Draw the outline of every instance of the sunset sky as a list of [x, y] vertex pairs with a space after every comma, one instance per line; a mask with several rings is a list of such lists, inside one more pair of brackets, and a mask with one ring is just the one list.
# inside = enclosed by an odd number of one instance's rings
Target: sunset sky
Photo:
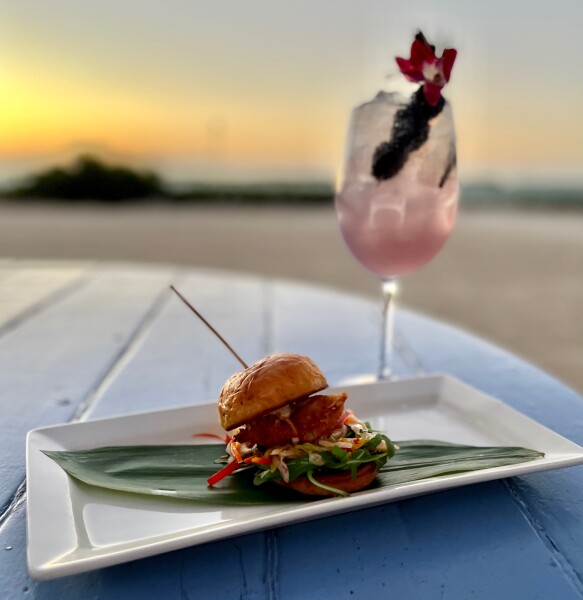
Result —
[[398, 2], [387, 0], [164, 0], [102, 0], [98, 2], [5, 0], [0, 21], [0, 182], [12, 180], [39, 168], [67, 161], [80, 152], [90, 152], [139, 167], [153, 167], [171, 181], [332, 180], [340, 161], [351, 106], [372, 97], [378, 89], [407, 88], [394, 63], [394, 55], [406, 56], [417, 27], [439, 48], [456, 47], [460, 53], [445, 95], [453, 104], [457, 127], [460, 170], [465, 180], [554, 182], [583, 185], [583, 84], [581, 38], [583, 27], [583, 1], [490, 0], [412, 0]]

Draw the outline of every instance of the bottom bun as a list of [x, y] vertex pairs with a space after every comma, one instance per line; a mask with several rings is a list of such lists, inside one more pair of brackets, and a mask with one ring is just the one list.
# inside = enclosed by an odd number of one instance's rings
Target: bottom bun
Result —
[[[375, 462], [366, 463], [358, 468], [355, 479], [353, 479], [350, 471], [344, 471], [337, 473], [319, 475], [315, 475], [314, 479], [323, 484], [343, 491], [349, 493], [360, 490], [370, 485], [376, 476], [378, 470]], [[281, 485], [306, 495], [327, 496], [333, 496], [337, 495], [332, 492], [314, 485], [306, 476], [301, 476], [293, 481], [286, 483], [280, 479], [277, 483]]]

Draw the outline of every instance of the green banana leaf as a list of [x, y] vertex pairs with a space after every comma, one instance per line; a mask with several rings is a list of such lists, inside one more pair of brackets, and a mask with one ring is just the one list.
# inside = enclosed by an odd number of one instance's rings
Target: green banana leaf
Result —
[[[216, 504], [262, 504], [285, 501], [310, 501], [307, 497], [297, 495], [276, 485], [268, 484], [258, 487], [252, 483], [255, 468], [251, 467], [226, 478], [214, 487], [207, 486], [207, 479], [223, 466], [215, 461], [226, 452], [223, 444], [202, 445], [144, 446], [116, 446], [76, 451], [44, 451], [52, 459], [72, 477], [91, 485], [120, 491], [172, 497]], [[390, 487], [428, 478], [526, 462], [545, 455], [537, 451], [515, 447], [477, 447], [422, 440], [418, 441], [397, 442], [399, 449], [377, 475], [377, 487]]]

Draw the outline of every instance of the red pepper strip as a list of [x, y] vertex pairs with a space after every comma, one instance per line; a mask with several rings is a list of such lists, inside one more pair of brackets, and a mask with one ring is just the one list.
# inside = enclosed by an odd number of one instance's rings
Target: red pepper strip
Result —
[[271, 460], [270, 458], [262, 457], [248, 457], [243, 461], [247, 464], [253, 463], [258, 464], [269, 465], [271, 464]]
[[209, 478], [207, 482], [209, 486], [213, 486], [227, 476], [233, 473], [239, 466], [239, 465], [235, 459]]
[[228, 444], [230, 440], [229, 435], [224, 438], [218, 435], [209, 433], [201, 433], [199, 434], [193, 434], [192, 437], [201, 437], [217, 439], [221, 441], [223, 441], [227, 444]]
[[[213, 486], [224, 478], [233, 473], [240, 465], [237, 460], [233, 460], [220, 470], [209, 478], [207, 482], [209, 486]], [[269, 465], [271, 464], [271, 459], [263, 457], [249, 457], [241, 461], [247, 464], [254, 463], [258, 464]]]

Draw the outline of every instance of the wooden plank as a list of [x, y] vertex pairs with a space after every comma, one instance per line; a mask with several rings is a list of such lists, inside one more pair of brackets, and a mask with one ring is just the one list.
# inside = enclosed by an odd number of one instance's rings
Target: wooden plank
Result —
[[[184, 276], [178, 288], [228, 340], [249, 364], [271, 352], [310, 352], [332, 382], [346, 374], [357, 375], [374, 368], [377, 358], [380, 321], [379, 308], [364, 299], [349, 297], [337, 292], [282, 282], [271, 284], [256, 278], [236, 277], [232, 274], [201, 272]], [[175, 297], [164, 308], [156, 323], [138, 342], [130, 355], [124, 358], [115, 374], [97, 393], [99, 397], [87, 417], [94, 418], [170, 406], [215, 400], [225, 380], [241, 366], [195, 316]], [[401, 373], [411, 372], [398, 355], [397, 364]], [[341, 345], [333, 331], [342, 323]], [[321, 331], [331, 331], [328, 339], [322, 339]]]
[[[583, 398], [556, 380], [533, 366], [506, 352], [463, 331], [412, 313], [404, 312], [400, 316], [401, 325], [407, 336], [407, 340], [419, 360], [428, 371], [447, 372], [500, 399], [558, 433], [583, 446]], [[583, 466], [568, 469], [535, 474], [509, 480], [508, 488], [517, 505], [548, 546], [549, 551], [570, 575], [583, 596], [583, 504], [580, 500], [583, 483]]]
[[[573, 562], [555, 550], [539, 527], [540, 521], [530, 519], [506, 484], [497, 482], [433, 495], [427, 499], [418, 499], [298, 526], [282, 528], [278, 531], [281, 598], [317, 598], [323, 589], [318, 582], [326, 581], [326, 594], [331, 597], [352, 595], [362, 597], [389, 593], [407, 597], [484, 597], [543, 598], [547, 597], [580, 598], [581, 586]], [[452, 346], [463, 365], [456, 374], [462, 378], [478, 364], [480, 369], [492, 372], [501, 352], [492, 346], [484, 353], [484, 345], [477, 340], [460, 340], [448, 328], [434, 327], [432, 322], [404, 312], [398, 315], [396, 324], [403, 345], [411, 355], [408, 364], [431, 370], [450, 371]], [[309, 560], [297, 550], [303, 546], [309, 547], [316, 556], [330, 555], [331, 548], [338, 548], [333, 560], [321, 561], [316, 570], [308, 571]], [[573, 488], [570, 503], [577, 503], [578, 496]], [[435, 556], [439, 556], [440, 568], [435, 567]], [[412, 327], [418, 334], [418, 339], [410, 334]], [[300, 583], [297, 577], [298, 572], [305, 573]], [[547, 504], [548, 515], [555, 514]]]
[[[40, 584], [31, 581], [23, 571], [24, 529], [21, 505], [0, 532], [0, 547], [13, 546], [5, 555], [3, 572], [10, 573], [9, 597], [20, 597], [24, 589], [47, 598], [114, 597], [135, 598], [241, 597], [276, 598], [366, 597], [374, 593], [430, 598], [581, 598], [576, 580], [558, 555], [552, 553], [532, 521], [526, 518], [519, 504], [508, 493], [504, 483], [493, 482], [339, 516], [172, 553], [84, 575]], [[230, 324], [228, 307], [233, 303], [224, 303], [225, 280], [196, 276], [183, 288], [196, 304], [212, 312], [204, 314], [230, 339], [237, 340], [241, 354], [256, 358], [272, 350], [301, 351], [317, 358], [336, 378], [346, 367], [358, 373], [373, 362], [377, 353], [366, 341], [367, 332], [376, 331], [375, 319], [368, 321], [376, 306], [353, 304], [337, 309], [335, 294], [324, 293], [321, 302], [305, 291], [295, 292], [284, 285], [258, 287], [252, 280], [228, 290], [250, 320], [241, 327], [241, 313]], [[192, 335], [169, 302], [153, 326], [136, 339], [114, 379], [98, 390], [93, 416], [118, 413], [117, 401], [124, 403], [121, 412], [160, 405], [160, 396], [152, 390], [171, 390], [170, 399], [199, 402], [233, 370], [219, 350], [210, 350], [206, 339]], [[425, 337], [412, 335], [417, 317], [398, 318], [399, 329], [415, 360], [427, 368], [428, 359], [440, 346], [421, 352], [418, 342]], [[482, 356], [473, 341], [464, 345], [463, 354], [470, 358], [474, 350], [486, 372], [496, 372], [489, 366], [497, 360], [497, 350]], [[434, 329], [429, 321], [427, 337], [452, 333]], [[194, 375], [196, 360], [202, 361], [204, 377]], [[179, 366], [172, 365], [171, 357], [181, 356]], [[400, 369], [412, 369], [410, 359]], [[257, 298], [262, 299], [262, 309], [257, 311]], [[286, 326], [286, 314], [295, 327]], [[225, 319], [225, 331], [216, 319]], [[255, 300], [246, 305], [242, 297]]]
[[[216, 400], [226, 378], [242, 367], [223, 345], [189, 309], [172, 293], [156, 322], [139, 342], [139, 351], [134, 352], [123, 361], [122, 368], [105, 388], [98, 391], [99, 398], [88, 416], [94, 418], [144, 410]], [[235, 277], [231, 274], [201, 273], [184, 276], [176, 286], [179, 290], [231, 344], [249, 365], [270, 352], [271, 344], [268, 333], [266, 299], [269, 293], [267, 284], [256, 278]]]
[[[92, 418], [214, 399], [228, 376], [240, 367], [227, 351], [178, 299], [169, 293], [157, 319], [136, 338], [128, 353], [123, 356], [114, 372], [94, 394], [93, 404], [87, 415]], [[79, 598], [98, 588], [101, 598], [140, 598], [144, 595], [180, 600], [189, 597], [198, 597], [203, 589], [207, 597], [240, 597], [268, 598], [275, 581], [269, 574], [269, 562], [272, 558], [272, 533], [261, 533], [176, 552], [116, 567], [48, 583], [33, 582], [19, 566], [17, 575], [10, 583], [15, 595], [24, 588], [56, 598]], [[231, 275], [202, 272], [173, 277], [177, 287], [221, 332], [247, 361], [252, 362], [270, 352], [271, 343], [266, 315], [269, 295], [267, 284], [255, 278], [235, 278]], [[20, 551], [7, 555], [16, 569], [22, 559], [24, 532], [23, 516], [15, 513], [0, 535], [0, 549], [4, 543]], [[233, 301], [224, 301], [226, 292]]]
[[[342, 380], [366, 374], [376, 374], [378, 370], [382, 310], [380, 305], [367, 299], [349, 295], [330, 289], [279, 282], [273, 286], [273, 308], [272, 325], [275, 350], [309, 354], [322, 369], [332, 386]], [[395, 373], [402, 376], [412, 374], [412, 369], [397, 348], [393, 361]]]
[[541, 370], [510, 353], [486, 341], [480, 339], [462, 330], [409, 311], [400, 311], [397, 322], [405, 336], [409, 345], [426, 372], [447, 372], [501, 399], [525, 414], [578, 443], [583, 445], [583, 429], [580, 424], [583, 417], [583, 400], [581, 396]]
[[88, 265], [68, 266], [37, 263], [35, 267], [27, 263], [14, 263], [0, 269], [0, 334], [17, 320], [33, 314], [44, 306], [60, 292], [79, 279], [86, 271]]
[[70, 420], [83, 402], [87, 400], [92, 390], [105, 376], [141, 325], [171, 277], [167, 270], [122, 269], [97, 270], [87, 285], [26, 321], [0, 338], [0, 409], [2, 413], [0, 424], [0, 452], [3, 458], [0, 468], [0, 507], [6, 507], [24, 477], [24, 445], [26, 432], [32, 428]]
[[[579, 600], [580, 596], [527, 523], [497, 505], [498, 497], [505, 494], [500, 482], [486, 484], [282, 528], [264, 535], [246, 536], [174, 552], [97, 571], [47, 582], [35, 582], [26, 574], [24, 509], [20, 507], [11, 522], [0, 533], [0, 550], [3, 554], [2, 572], [11, 575], [2, 579], [6, 599], [20, 598], [24, 591], [36, 597], [72, 600], [87, 598], [138, 600], [145, 597], [178, 600], [186, 598], [246, 598], [281, 599], [361, 598], [378, 597], [476, 599], [509, 598], [516, 600]], [[481, 515], [483, 529], [476, 527], [476, 514]]]
[[[503, 484], [492, 482], [400, 502], [314, 522], [281, 529], [279, 533], [280, 599], [304, 598], [313, 599], [324, 597], [335, 598], [380, 598], [469, 599], [511, 598], [515, 600], [579, 599], [580, 595], [573, 587], [528, 522], [519, 515], [508, 499]], [[300, 548], [308, 548], [308, 552], [299, 552]]]

